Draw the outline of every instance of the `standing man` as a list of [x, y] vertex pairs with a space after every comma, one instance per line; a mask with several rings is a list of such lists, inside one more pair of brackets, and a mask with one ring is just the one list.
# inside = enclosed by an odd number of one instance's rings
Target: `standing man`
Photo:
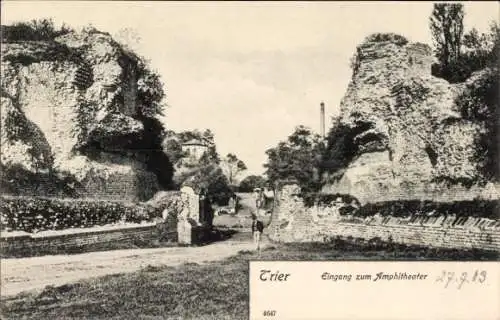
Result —
[[257, 192], [256, 199], [256, 209], [257, 215], [261, 215], [261, 211], [263, 207], [264, 209], [265, 204], [265, 200], [263, 190], [259, 188]]
[[260, 245], [261, 237], [264, 227], [263, 223], [259, 220], [258, 220], [256, 215], [252, 213], [252, 231], [254, 243], [256, 245], [256, 249], [260, 252]]

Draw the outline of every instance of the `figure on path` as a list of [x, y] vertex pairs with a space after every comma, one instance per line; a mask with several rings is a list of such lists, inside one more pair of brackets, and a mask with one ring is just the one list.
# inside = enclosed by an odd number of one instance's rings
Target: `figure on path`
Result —
[[265, 206], [265, 198], [264, 193], [262, 189], [258, 188], [256, 194], [256, 209], [257, 215], [262, 215], [262, 212], [261, 212]]
[[256, 215], [252, 213], [252, 231], [254, 243], [256, 247], [256, 251], [257, 249], [260, 253], [260, 245], [261, 237], [264, 227], [263, 223], [259, 220], [258, 220]]

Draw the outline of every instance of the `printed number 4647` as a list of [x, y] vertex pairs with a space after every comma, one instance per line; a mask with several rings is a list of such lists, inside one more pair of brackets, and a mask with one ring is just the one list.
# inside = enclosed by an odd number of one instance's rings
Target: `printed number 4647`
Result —
[[263, 312], [263, 316], [268, 317], [272, 317], [276, 315], [276, 311], [274, 310], [266, 310]]

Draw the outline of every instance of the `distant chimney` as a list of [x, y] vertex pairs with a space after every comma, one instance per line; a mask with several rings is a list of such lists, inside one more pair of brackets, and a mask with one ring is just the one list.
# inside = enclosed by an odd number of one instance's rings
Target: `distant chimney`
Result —
[[325, 107], [324, 102], [321, 102], [320, 105], [320, 118], [321, 134], [322, 138], [325, 138]]

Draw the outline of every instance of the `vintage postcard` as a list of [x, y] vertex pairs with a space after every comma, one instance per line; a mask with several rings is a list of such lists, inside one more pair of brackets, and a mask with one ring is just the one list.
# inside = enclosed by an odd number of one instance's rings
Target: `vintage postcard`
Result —
[[500, 319], [500, 200], [498, 63], [500, 44], [499, 5], [495, 2], [285, 2], [80, 1], [1, 1], [0, 210], [1, 319], [224, 319], [341, 320]]

